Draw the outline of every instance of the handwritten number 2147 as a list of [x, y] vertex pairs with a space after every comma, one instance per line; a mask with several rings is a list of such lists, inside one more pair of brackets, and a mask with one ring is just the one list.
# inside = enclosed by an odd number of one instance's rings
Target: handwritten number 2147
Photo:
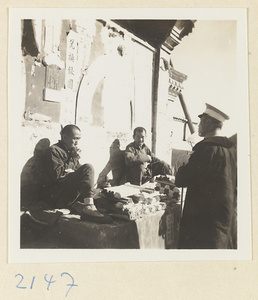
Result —
[[[72, 287], [77, 286], [79, 285], [75, 284], [74, 285], [74, 280], [72, 276], [68, 273], [67, 272], [63, 272], [61, 275], [61, 277], [66, 276], [70, 277], [71, 283], [65, 285], [70, 287], [69, 288], [67, 291], [66, 296], [67, 298], [68, 294]], [[50, 288], [50, 285], [56, 282], [56, 280], [51, 280], [53, 279], [53, 275], [52, 274], [48, 280], [47, 276], [49, 275], [45, 274], [44, 279], [48, 284], [47, 286], [47, 290], [51, 289]], [[16, 286], [16, 287], [20, 289], [24, 289], [28, 288], [26, 286], [22, 286], [22, 282], [24, 278], [22, 274], [16, 274], [15, 277], [20, 277], [20, 280]], [[33, 276], [30, 287], [30, 289], [32, 289], [34, 284], [35, 278], [35, 276]]]

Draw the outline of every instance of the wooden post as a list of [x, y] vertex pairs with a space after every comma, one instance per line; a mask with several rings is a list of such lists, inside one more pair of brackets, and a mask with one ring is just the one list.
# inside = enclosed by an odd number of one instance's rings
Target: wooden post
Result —
[[154, 54], [153, 65], [153, 81], [152, 100], [152, 151], [155, 155], [156, 151], [157, 129], [157, 116], [158, 96], [158, 92], [159, 74], [159, 70], [160, 52], [160, 48], [157, 48]]

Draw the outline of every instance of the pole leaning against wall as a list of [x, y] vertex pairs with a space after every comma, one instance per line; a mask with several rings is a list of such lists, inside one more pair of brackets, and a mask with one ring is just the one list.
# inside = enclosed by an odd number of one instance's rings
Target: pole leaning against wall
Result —
[[180, 101], [181, 105], [185, 115], [185, 117], [187, 120], [187, 122], [191, 133], [192, 135], [195, 131], [191, 118], [186, 105], [182, 93], [180, 93], [178, 94]]

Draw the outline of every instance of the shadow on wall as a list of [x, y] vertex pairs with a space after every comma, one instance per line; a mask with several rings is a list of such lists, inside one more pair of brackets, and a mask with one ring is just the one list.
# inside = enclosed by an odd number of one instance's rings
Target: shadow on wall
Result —
[[[110, 156], [109, 160], [104, 168], [100, 173], [97, 182], [97, 186], [98, 188], [102, 188], [106, 187], [107, 184], [111, 184], [111, 186], [117, 186], [125, 183], [125, 160], [124, 155], [125, 157], [124, 151], [120, 149], [120, 143], [119, 139], [115, 139], [111, 145], [110, 148]], [[113, 179], [109, 182], [108, 175], [111, 171]]]
[[36, 203], [38, 199], [38, 189], [41, 176], [42, 178], [42, 173], [44, 161], [43, 158], [46, 150], [50, 145], [50, 141], [48, 138], [44, 138], [39, 140], [35, 147], [33, 155], [26, 163], [23, 168], [21, 174], [21, 210], [25, 209], [32, 205]]

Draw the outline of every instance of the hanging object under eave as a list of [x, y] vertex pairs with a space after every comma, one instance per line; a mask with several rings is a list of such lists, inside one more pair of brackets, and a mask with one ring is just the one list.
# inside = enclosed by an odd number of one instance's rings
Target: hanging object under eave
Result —
[[174, 48], [175, 47], [180, 44], [183, 38], [188, 35], [192, 32], [194, 27], [194, 22], [195, 24], [196, 20], [176, 20], [176, 22], [172, 28], [169, 35], [168, 35], [166, 39], [161, 46], [162, 49], [170, 53]]

